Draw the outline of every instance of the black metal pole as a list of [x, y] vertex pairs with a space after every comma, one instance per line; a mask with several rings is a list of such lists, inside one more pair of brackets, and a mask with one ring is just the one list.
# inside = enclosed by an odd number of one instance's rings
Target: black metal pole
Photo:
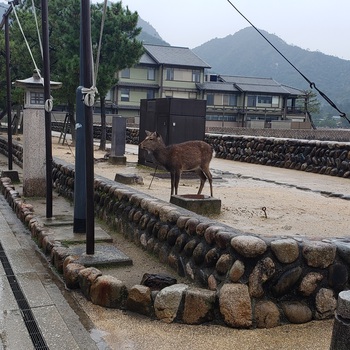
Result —
[[86, 233], [86, 164], [85, 133], [86, 135], [85, 126], [85, 106], [83, 102], [83, 95], [82, 91], [84, 86], [84, 59], [82, 43], [82, 39], [84, 36], [82, 25], [80, 27], [80, 85], [76, 92], [76, 144], [75, 151], [76, 151], [75, 164], [74, 199], [74, 210], [73, 233]]
[[52, 107], [50, 87], [50, 68], [49, 45], [48, 11], [48, 4], [47, 0], [41, 0], [42, 20], [42, 30], [43, 52], [44, 80], [44, 89], [45, 111], [45, 127], [46, 149], [46, 217], [51, 219], [52, 215], [52, 143], [51, 120], [51, 111]]
[[7, 91], [7, 110], [8, 126], [7, 130], [8, 134], [8, 170], [13, 170], [13, 164], [12, 141], [12, 112], [11, 114], [12, 109], [11, 94], [11, 85], [10, 62], [10, 56], [9, 33], [9, 22], [8, 18], [9, 14], [5, 14], [4, 18], [5, 20], [5, 40], [6, 62], [6, 69]]
[[[94, 237], [95, 233], [94, 228], [94, 167], [93, 136], [93, 115], [92, 106], [85, 104], [85, 130], [86, 152], [86, 254], [94, 254]], [[82, 40], [83, 48], [82, 50], [84, 62], [84, 86], [89, 89], [92, 85], [92, 58], [91, 35], [91, 21], [90, 0], [81, 0], [81, 24], [83, 31], [83, 36]]]

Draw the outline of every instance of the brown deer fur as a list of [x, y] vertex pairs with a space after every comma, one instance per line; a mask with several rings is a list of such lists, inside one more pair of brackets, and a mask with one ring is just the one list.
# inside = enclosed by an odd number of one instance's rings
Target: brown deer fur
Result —
[[213, 197], [212, 180], [212, 175], [209, 169], [209, 164], [212, 158], [212, 154], [213, 152], [211, 146], [203, 141], [189, 141], [177, 144], [166, 146], [161, 136], [158, 132], [150, 132], [146, 130], [146, 137], [140, 144], [141, 149], [144, 149], [153, 155], [156, 162], [170, 172], [171, 176], [171, 195], [175, 194], [177, 196], [179, 182], [182, 171], [195, 171], [200, 179], [200, 184], [198, 194], [201, 194], [206, 179], [208, 179], [210, 186], [210, 193]]

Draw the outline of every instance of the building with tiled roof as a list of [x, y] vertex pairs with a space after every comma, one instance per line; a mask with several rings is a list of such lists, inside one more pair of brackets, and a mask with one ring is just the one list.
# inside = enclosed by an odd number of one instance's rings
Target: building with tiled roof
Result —
[[286, 127], [287, 123], [297, 122], [309, 126], [307, 115], [304, 110], [305, 98], [305, 92], [279, 83], [271, 78], [248, 77], [211, 74], [206, 74], [211, 67], [188, 48], [156, 45], [144, 44], [144, 52], [138, 64], [131, 68], [118, 72], [118, 84], [112, 89], [109, 97], [120, 115], [134, 119], [138, 124], [140, 112], [140, 103], [141, 99], [168, 98], [205, 99], [207, 103], [207, 112], [206, 119], [208, 124], [227, 126], [266, 127], [277, 127], [282, 124]]

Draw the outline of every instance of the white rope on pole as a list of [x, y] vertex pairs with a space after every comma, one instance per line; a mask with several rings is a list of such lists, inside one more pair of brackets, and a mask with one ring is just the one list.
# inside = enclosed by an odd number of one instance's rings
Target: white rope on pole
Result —
[[[29, 45], [18, 17], [14, 4], [12, 2], [12, 7], [21, 32], [24, 39], [30, 55], [34, 65], [36, 71], [40, 79], [41, 84], [44, 86], [44, 80], [41, 75]], [[34, 3], [34, 1], [32, 0], [33, 11], [35, 19], [38, 36], [42, 58], [43, 58], [43, 50], [39, 29]], [[49, 100], [48, 98], [44, 103], [44, 107], [46, 111], [51, 112], [53, 107], [53, 98], [51, 95]]]
[[[102, 19], [101, 24], [100, 35], [97, 56], [96, 61], [96, 65], [92, 64], [92, 78], [93, 82], [92, 87], [88, 88], [83, 87], [81, 90], [83, 95], [84, 103], [86, 106], [91, 107], [94, 105], [95, 101], [95, 96], [98, 92], [96, 85], [97, 78], [98, 74], [99, 62], [100, 55], [102, 43], [102, 39], [103, 33], [106, 14], [107, 8], [107, 0], [104, 1], [104, 6]], [[93, 53], [92, 56], [92, 62], [94, 62], [93, 55]], [[91, 52], [92, 53], [92, 49]]]
[[104, 3], [102, 20], [101, 21], [101, 25], [99, 41], [98, 49], [97, 54], [96, 61], [96, 65], [95, 74], [96, 72], [95, 78], [95, 82], [96, 84], [98, 74], [99, 64], [100, 55], [102, 43], [102, 39], [103, 35], [104, 27], [105, 20], [107, 8], [107, 0], [105, 0]]
[[43, 48], [40, 34], [39, 29], [37, 17], [36, 12], [34, 1], [35, 0], [32, 0], [32, 11], [34, 15], [36, 26], [37, 32], [40, 48], [41, 54], [42, 59], [43, 57]]
[[36, 71], [39, 77], [42, 84], [44, 84], [43, 78], [41, 76], [40, 71], [37, 66], [31, 50], [27, 40], [24, 33], [23, 29], [20, 22], [14, 5], [12, 1], [12, 7], [21, 32], [24, 39], [30, 55], [34, 65]]

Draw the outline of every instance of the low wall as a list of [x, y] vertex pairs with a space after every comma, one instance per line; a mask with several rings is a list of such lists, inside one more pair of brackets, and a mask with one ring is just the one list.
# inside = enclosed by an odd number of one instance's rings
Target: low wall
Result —
[[[135, 286], [128, 291], [120, 281], [102, 275], [97, 269], [84, 267], [76, 263], [74, 258], [67, 256], [66, 250], [51, 241], [49, 232], [45, 232], [28, 207], [21, 200], [8, 179], [2, 179], [1, 186], [2, 192], [22, 220], [30, 227], [32, 234], [46, 253], [50, 254], [57, 269], [63, 273], [68, 287], [80, 288], [89, 300], [103, 306], [125, 308], [152, 316], [167, 322], [179, 322], [194, 324], [212, 321], [238, 328], [261, 327], [273, 327], [285, 323], [301, 323], [333, 317], [338, 293], [349, 288], [350, 247], [349, 238], [310, 240], [304, 237], [267, 237], [248, 234], [147, 195], [127, 186], [99, 177], [95, 181], [95, 212], [97, 217], [103, 220], [112, 228], [175, 270], [181, 276], [185, 276], [199, 287], [194, 288], [184, 284], [164, 288], [154, 296], [145, 286]], [[73, 195], [74, 177], [74, 167], [55, 160], [53, 167], [54, 188], [62, 195], [71, 199]], [[220, 137], [210, 136], [210, 140], [221, 144]]]
[[212, 145], [215, 151], [216, 157], [231, 160], [292, 169], [328, 175], [344, 177], [346, 178], [350, 177], [350, 142], [344, 142], [309, 140], [287, 139], [260, 137], [229, 135], [222, 135], [206, 134], [205, 141]]

